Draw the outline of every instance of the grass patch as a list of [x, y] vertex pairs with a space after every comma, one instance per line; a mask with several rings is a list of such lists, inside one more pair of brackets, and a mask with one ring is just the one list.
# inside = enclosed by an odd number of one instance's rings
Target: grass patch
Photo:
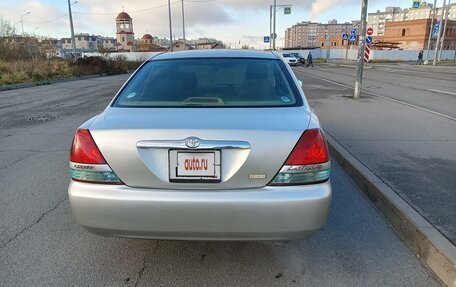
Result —
[[23, 83], [40, 82], [52, 80], [93, 75], [111, 75], [125, 73], [129, 71], [134, 70], [142, 63], [140, 62], [127, 61], [124, 56], [118, 56], [116, 57], [107, 59], [100, 57], [90, 57], [80, 58], [74, 61], [69, 61], [57, 58], [51, 59], [10, 60], [0, 60], [0, 85], [7, 85]]

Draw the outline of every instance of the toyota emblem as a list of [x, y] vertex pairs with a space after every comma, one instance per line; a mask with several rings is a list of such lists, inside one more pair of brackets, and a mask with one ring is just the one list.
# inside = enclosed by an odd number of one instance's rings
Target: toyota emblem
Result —
[[190, 137], [185, 140], [185, 145], [189, 148], [197, 148], [200, 144], [200, 139], [196, 137]]

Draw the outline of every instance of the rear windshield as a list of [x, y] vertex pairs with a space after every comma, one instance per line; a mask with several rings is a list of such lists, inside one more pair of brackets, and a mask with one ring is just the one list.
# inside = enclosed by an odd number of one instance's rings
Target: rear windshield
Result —
[[271, 59], [219, 58], [201, 59], [192, 59], [158, 60], [146, 63], [127, 84], [116, 99], [113, 106], [118, 107], [248, 107], [302, 106], [302, 99], [291, 76], [282, 61]]

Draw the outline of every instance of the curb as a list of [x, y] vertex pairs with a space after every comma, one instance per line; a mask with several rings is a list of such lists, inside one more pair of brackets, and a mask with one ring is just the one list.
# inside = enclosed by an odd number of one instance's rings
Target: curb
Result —
[[372, 202], [391, 224], [402, 240], [417, 256], [423, 263], [427, 265], [438, 278], [447, 286], [456, 287], [456, 247], [393, 190], [351, 154], [331, 136], [325, 132], [331, 155], [352, 179], [358, 187]]

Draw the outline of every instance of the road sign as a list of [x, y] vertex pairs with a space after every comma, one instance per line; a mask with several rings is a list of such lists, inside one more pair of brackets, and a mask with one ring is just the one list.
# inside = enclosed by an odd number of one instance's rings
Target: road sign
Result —
[[264, 43], [270, 43], [270, 37], [268, 36], [264, 36]]
[[285, 15], [291, 15], [292, 13], [292, 8], [291, 6], [287, 6], [283, 8], [284, 14]]
[[356, 35], [351, 35], [350, 38], [350, 42], [356, 42]]
[[355, 28], [354, 27], [351, 31], [351, 35], [354, 36], [358, 35], [357, 34], [357, 29]]
[[370, 45], [371, 44], [373, 39], [372, 40], [372, 36], [367, 36], [366, 39], [366, 43]]
[[348, 40], [349, 39], [349, 35], [347, 34], [343, 34], [342, 36], [342, 40]]
[[440, 29], [440, 24], [438, 23], [436, 24], [434, 24], [433, 32], [432, 33], [432, 37], [437, 37], [438, 34]]
[[419, 9], [421, 5], [421, 1], [413, 0], [412, 3], [412, 8], [415, 9]]
[[366, 45], [365, 47], [364, 56], [364, 62], [369, 62], [370, 54], [370, 45]]
[[372, 35], [374, 31], [373, 28], [369, 27], [366, 31], [366, 33], [368, 36]]
[[270, 37], [272, 39], [277, 39], [277, 34], [276, 33], [272, 33]]

